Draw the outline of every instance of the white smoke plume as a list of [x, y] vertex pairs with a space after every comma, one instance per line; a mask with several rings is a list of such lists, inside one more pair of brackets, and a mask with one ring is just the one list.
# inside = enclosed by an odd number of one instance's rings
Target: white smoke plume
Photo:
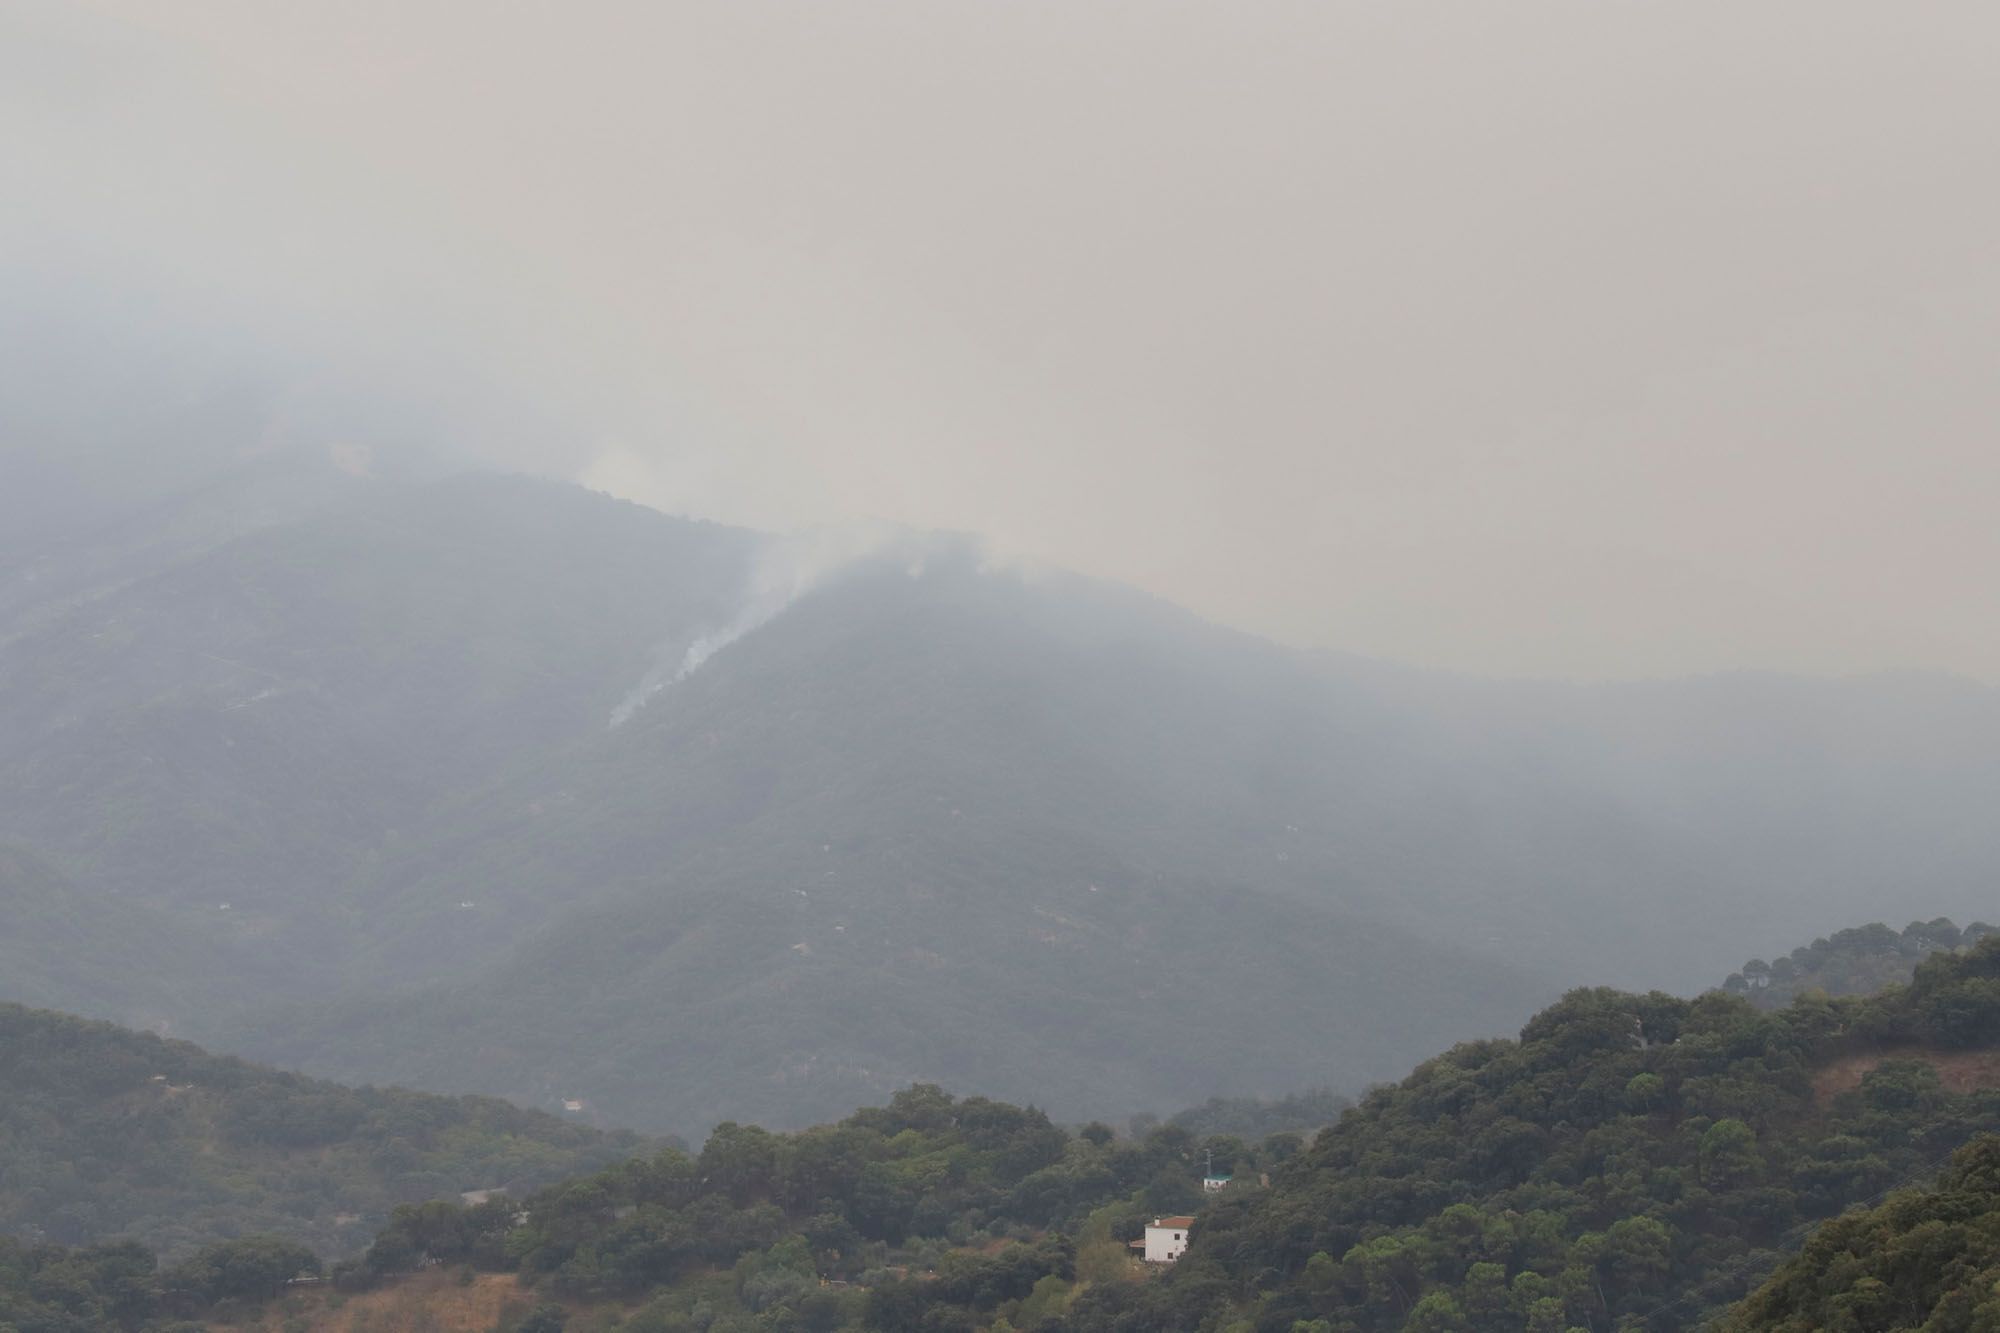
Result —
[[[610, 714], [609, 728], [620, 728], [663, 691], [686, 679], [724, 648], [774, 620], [830, 576], [912, 535], [885, 523], [821, 528], [769, 539], [754, 564], [741, 606], [725, 624], [700, 633], [682, 649], [677, 643], [661, 645], [659, 661]], [[912, 563], [912, 576], [921, 573], [921, 563]]]

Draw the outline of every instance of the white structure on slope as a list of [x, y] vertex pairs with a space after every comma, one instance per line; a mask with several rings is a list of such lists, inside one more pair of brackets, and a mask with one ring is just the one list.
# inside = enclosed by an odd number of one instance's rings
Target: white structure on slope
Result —
[[1155, 1219], [1146, 1227], [1143, 1244], [1145, 1261], [1151, 1263], [1171, 1263], [1177, 1260], [1187, 1247], [1190, 1229], [1194, 1221], [1192, 1216], [1173, 1216]]

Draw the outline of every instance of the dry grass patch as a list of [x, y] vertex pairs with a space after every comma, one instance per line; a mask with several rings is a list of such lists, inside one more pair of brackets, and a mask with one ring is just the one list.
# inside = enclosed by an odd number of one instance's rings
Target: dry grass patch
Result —
[[226, 1326], [240, 1333], [492, 1333], [503, 1318], [523, 1314], [539, 1302], [537, 1296], [523, 1290], [511, 1274], [476, 1274], [468, 1285], [455, 1271], [437, 1270], [397, 1281], [368, 1292], [346, 1295], [323, 1289], [291, 1297], [268, 1308], [256, 1322]]
[[1864, 1077], [1885, 1062], [1893, 1060], [1918, 1060], [1930, 1065], [1937, 1073], [1941, 1084], [1946, 1090], [1957, 1093], [2000, 1087], [2000, 1050], [1950, 1051], [1931, 1048], [1908, 1047], [1846, 1056], [1825, 1065], [1813, 1076], [1815, 1100], [1823, 1104], [1844, 1093], [1858, 1089]]

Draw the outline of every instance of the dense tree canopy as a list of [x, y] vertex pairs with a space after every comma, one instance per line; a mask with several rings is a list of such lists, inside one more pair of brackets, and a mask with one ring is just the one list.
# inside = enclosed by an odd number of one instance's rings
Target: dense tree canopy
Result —
[[[1808, 998], [1768, 1014], [1722, 992], [1692, 999], [1578, 990], [1528, 1024], [1518, 1041], [1469, 1042], [1424, 1065], [1398, 1086], [1378, 1089], [1275, 1176], [1272, 1190], [1219, 1205], [1197, 1230], [1191, 1251], [1163, 1283], [1086, 1292], [1066, 1319], [1067, 1330], [1191, 1330], [1239, 1323], [1256, 1330], [1684, 1328], [1747, 1293], [1816, 1223], [1938, 1165], [1952, 1148], [2000, 1126], [2000, 1089], [1948, 1090], [1937, 1072], [1957, 1051], [2000, 1044], [2000, 938], [1960, 954], [1940, 953], [1916, 967], [1912, 983], [1867, 1000]], [[1853, 1090], [1836, 1094], [1814, 1078], [1836, 1056], [1873, 1063]]]
[[[1719, 991], [1694, 1000], [1581, 989], [1539, 1015], [1513, 1040], [1465, 1043], [1369, 1095], [1310, 1143], [1283, 1131], [1258, 1142], [1167, 1125], [1124, 1140], [1100, 1124], [1067, 1135], [1037, 1112], [919, 1086], [841, 1123], [789, 1136], [725, 1124], [697, 1155], [669, 1151], [538, 1193], [517, 1206], [405, 1208], [349, 1281], [425, 1263], [467, 1263], [510, 1271], [557, 1298], [644, 1301], [624, 1327], [643, 1329], [1041, 1330], [1045, 1333], [1329, 1333], [1681, 1329], [1715, 1318], [1756, 1286], [1824, 1220], [1937, 1168], [1955, 1147], [2000, 1128], [2000, 1090], [1959, 1075], [2000, 1039], [2000, 939], [1919, 964], [1910, 983], [1865, 1000], [1810, 996], [1772, 1013]], [[1143, 1281], [1125, 1246], [1150, 1215], [1196, 1210], [1193, 1247], [1173, 1269]], [[1207, 1153], [1238, 1168], [1239, 1183], [1205, 1199], [1197, 1182]]]
[[1820, 1227], [1800, 1255], [1786, 1263], [1736, 1311], [1724, 1327], [1726, 1333], [1814, 1333], [1818, 1330], [1877, 1329], [1921, 1329], [1928, 1333], [1987, 1333], [2000, 1327], [2000, 1137], [1988, 1135], [1960, 1151], [1933, 1190], [1901, 1192], [1877, 1208], [1852, 1211]]
[[1308, 1137], [1336, 1121], [1353, 1104], [1351, 1099], [1324, 1087], [1277, 1098], [1215, 1098], [1171, 1116], [1168, 1123], [1199, 1135], [1226, 1134], [1249, 1139], [1262, 1139], [1276, 1133], [1297, 1133]]
[[648, 1299], [637, 1329], [699, 1327], [717, 1332], [783, 1327], [912, 1330], [1035, 1326], [1060, 1317], [1081, 1285], [1135, 1277], [1129, 1245], [1151, 1217], [1200, 1206], [1205, 1160], [1227, 1161], [1253, 1177], [1296, 1149], [1297, 1135], [1278, 1134], [1257, 1145], [1227, 1134], [1199, 1138], [1176, 1125], [1157, 1126], [1140, 1138], [1120, 1138], [1099, 1124], [1072, 1135], [1038, 1112], [981, 1098], [955, 1099], [933, 1085], [918, 1085], [836, 1124], [787, 1135], [732, 1123], [719, 1126], [697, 1155], [670, 1149], [526, 1197], [468, 1208], [439, 1202], [400, 1209], [360, 1264], [340, 1274], [344, 1284], [439, 1263], [512, 1271], [563, 1299]]
[[1818, 991], [1833, 996], [1871, 994], [1889, 985], [1909, 981], [1917, 964], [1937, 952], [1969, 948], [1997, 930], [1985, 922], [1975, 922], [1961, 930], [1947, 917], [1925, 922], [1912, 922], [1900, 933], [1879, 922], [1844, 930], [1816, 940], [1774, 960], [1753, 959], [1725, 980], [1724, 988], [1765, 1009], [1779, 1009], [1798, 996]]
[[90, 1247], [28, 1246], [0, 1238], [0, 1328], [12, 1333], [174, 1333], [206, 1327], [205, 1314], [225, 1315], [272, 1299], [295, 1278], [317, 1274], [321, 1264], [309, 1249], [274, 1237], [248, 1237], [208, 1246], [183, 1263], [161, 1271], [152, 1252], [136, 1242], [124, 1241]]
[[444, 1097], [396, 1090], [353, 1089], [209, 1054], [192, 1045], [47, 1012], [0, 1005], [0, 1233], [77, 1246], [118, 1237], [138, 1238], [172, 1260], [210, 1242], [258, 1233], [283, 1236], [328, 1257], [357, 1250], [397, 1204], [495, 1186], [524, 1189], [618, 1159], [641, 1142], [632, 1135], [608, 1135], [493, 1099]]
[[[1991, 1075], [2000, 1041], [2000, 938], [1919, 963], [1910, 982], [1865, 999], [1810, 995], [1772, 1012], [1720, 991], [1693, 999], [1580, 989], [1534, 1018], [1516, 1039], [1464, 1043], [1364, 1098], [1318, 1135], [1191, 1133], [1182, 1117], [1124, 1136], [1096, 1122], [1069, 1132], [1039, 1111], [919, 1085], [837, 1123], [791, 1134], [726, 1122], [695, 1153], [667, 1147], [516, 1197], [403, 1204], [363, 1257], [334, 1270], [340, 1290], [440, 1266], [516, 1274], [543, 1326], [585, 1328], [650, 1333], [1023, 1333], [1541, 1333], [1686, 1328], [1733, 1315], [1742, 1331], [1913, 1326], [1990, 1331], [1990, 1270], [2000, 1091]], [[266, 1299], [316, 1260], [294, 1241], [249, 1237], [203, 1248], [163, 1271], [139, 1245], [0, 1247], [0, 1325], [34, 1333], [110, 1328], [150, 1332], [208, 1311]], [[1146, 1271], [1128, 1248], [1152, 1216], [1194, 1212], [1193, 1245], [1172, 1269]], [[1872, 1212], [1842, 1213], [1937, 1172], [1952, 1152], [1975, 1140], [1934, 1194], [1901, 1196]], [[267, 1108], [247, 1121], [280, 1136], [317, 1123], [307, 1108]], [[1220, 1194], [1201, 1188], [1209, 1158], [1238, 1175]]]

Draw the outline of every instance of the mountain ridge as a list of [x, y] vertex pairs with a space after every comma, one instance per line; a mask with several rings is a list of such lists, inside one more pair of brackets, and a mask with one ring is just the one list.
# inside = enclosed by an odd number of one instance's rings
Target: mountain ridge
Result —
[[[161, 1004], [137, 1005], [112, 962], [54, 992], [46, 974], [0, 976], [0, 995], [145, 1022], [315, 1072], [509, 1092], [545, 1106], [597, 1084], [634, 1124], [684, 1132], [733, 1115], [804, 1124], [926, 1076], [1016, 1096], [1073, 1087], [1077, 1117], [1320, 1084], [1351, 1093], [1466, 1032], [1503, 1031], [1573, 979], [1697, 988], [1804, 912], [1860, 920], [1885, 887], [1971, 917], [2000, 861], [1987, 813], [2000, 796], [2000, 694], [1937, 681], [1740, 678], [1596, 687], [1486, 682], [1294, 653], [1115, 585], [995, 567], [971, 541], [916, 535], [811, 569], [759, 534], [689, 522], [557, 483], [482, 475], [368, 482], [199, 548], [128, 552], [101, 595], [0, 615], [0, 833], [98, 900], [208, 941], [183, 964], [164, 955]], [[490, 1057], [464, 1057], [436, 1015], [457, 1006]]]

